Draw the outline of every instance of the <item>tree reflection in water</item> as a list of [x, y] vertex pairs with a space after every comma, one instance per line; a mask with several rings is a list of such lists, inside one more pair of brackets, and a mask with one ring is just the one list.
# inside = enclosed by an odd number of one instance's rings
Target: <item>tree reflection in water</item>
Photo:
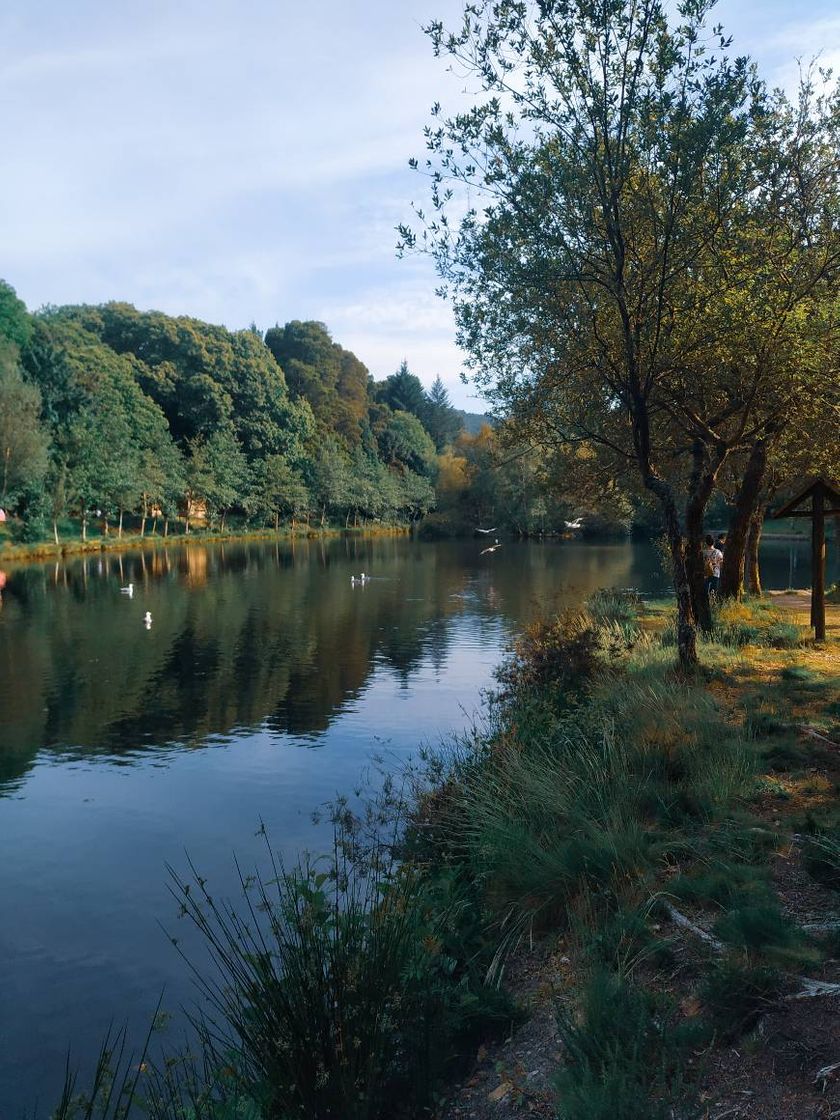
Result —
[[[651, 583], [651, 562], [630, 546], [519, 545], [484, 560], [472, 542], [429, 545], [390, 538], [184, 546], [116, 556], [103, 555], [19, 568], [8, 575], [0, 642], [3, 718], [0, 728], [0, 783], [23, 776], [39, 750], [114, 754], [127, 760], [137, 752], [175, 744], [198, 745], [208, 737], [259, 727], [300, 736], [318, 736], [364, 688], [375, 664], [385, 665], [406, 682], [425, 655], [444, 661], [451, 621], [466, 614], [516, 625], [539, 605], [576, 599], [602, 584]], [[348, 576], [361, 568], [375, 576], [371, 584], [352, 588]], [[134, 582], [134, 598], [120, 597], [118, 587]], [[155, 626], [146, 632], [141, 617], [150, 610]]]

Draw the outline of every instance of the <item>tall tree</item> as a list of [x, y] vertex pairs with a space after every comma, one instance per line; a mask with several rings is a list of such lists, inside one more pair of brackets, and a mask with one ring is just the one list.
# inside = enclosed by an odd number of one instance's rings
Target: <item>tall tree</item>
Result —
[[[557, 441], [598, 444], [635, 472], [659, 502], [669, 543], [678, 609], [679, 661], [688, 668], [696, 662], [696, 616], [703, 606], [700, 543], [704, 510], [728, 454], [745, 440], [751, 418], [731, 370], [720, 359], [720, 340], [733, 341], [733, 324], [724, 302], [743, 277], [738, 224], [758, 186], [753, 124], [764, 114], [764, 92], [744, 59], [729, 60], [719, 31], [711, 44], [705, 26], [712, 0], [681, 0], [671, 21], [662, 0], [480, 0], [467, 6], [461, 31], [449, 34], [439, 22], [428, 28], [436, 52], [449, 54], [482, 83], [486, 94], [474, 108], [449, 120], [436, 119], [427, 132], [433, 211], [419, 244], [432, 253], [454, 303], [459, 336], [479, 383], [504, 407], [532, 417]], [[487, 205], [450, 217], [459, 184], [466, 184]], [[419, 245], [413, 229], [402, 229], [403, 247]]]
[[405, 359], [396, 372], [377, 385], [377, 398], [395, 411], [409, 412], [424, 423], [427, 415], [428, 401], [420, 379], [410, 371]]
[[461, 419], [456, 409], [452, 407], [447, 389], [438, 375], [429, 390], [424, 423], [439, 453], [452, 444], [462, 427]]

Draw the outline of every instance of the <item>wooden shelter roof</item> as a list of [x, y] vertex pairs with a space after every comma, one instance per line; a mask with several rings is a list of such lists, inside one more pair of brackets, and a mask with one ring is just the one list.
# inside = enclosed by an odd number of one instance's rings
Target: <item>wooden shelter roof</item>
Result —
[[794, 495], [782, 506], [771, 515], [775, 519], [793, 516], [811, 516], [810, 512], [801, 511], [797, 512], [797, 507], [808, 498], [812, 496], [818, 488], [822, 488], [823, 498], [830, 502], [831, 508], [825, 509], [825, 513], [829, 514], [840, 513], [840, 485], [822, 476], [810, 478], [799, 487]]

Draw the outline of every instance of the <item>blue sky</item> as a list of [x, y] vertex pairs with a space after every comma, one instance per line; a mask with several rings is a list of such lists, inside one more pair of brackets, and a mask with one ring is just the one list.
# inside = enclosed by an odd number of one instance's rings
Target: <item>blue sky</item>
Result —
[[[458, 104], [463, 84], [433, 55], [420, 27], [434, 17], [453, 24], [462, 9], [461, 0], [309, 0], [201, 0], [10, 0], [0, 13], [0, 92], [6, 156], [0, 180], [0, 273], [30, 306], [125, 299], [138, 305], [242, 327], [254, 320], [262, 328], [293, 318], [324, 320], [338, 342], [357, 353], [378, 378], [392, 372], [404, 357], [428, 386], [439, 372], [462, 407], [479, 408], [481, 403], [458, 380], [460, 365], [449, 309], [434, 295], [435, 279], [428, 261], [395, 259], [395, 226], [424, 195], [424, 183], [406, 167], [409, 155], [423, 153], [422, 131], [431, 103]], [[834, 1], [722, 0], [715, 15], [736, 38], [732, 50], [754, 56], [771, 82], [795, 85], [796, 57], [840, 65], [840, 16]]]

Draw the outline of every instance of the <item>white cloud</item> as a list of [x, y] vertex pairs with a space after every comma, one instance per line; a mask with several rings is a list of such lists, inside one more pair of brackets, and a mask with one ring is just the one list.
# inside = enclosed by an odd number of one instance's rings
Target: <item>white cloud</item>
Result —
[[[428, 261], [394, 261], [395, 225], [410, 216], [410, 199], [424, 197], [424, 184], [405, 170], [408, 155], [423, 156], [422, 128], [435, 99], [451, 108], [463, 102], [462, 82], [434, 57], [419, 25], [438, 15], [454, 24], [462, 12], [462, 0], [365, 0], [364, 5], [328, 0], [304, 6], [267, 0], [150, 0], [131, 5], [125, 0], [32, 0], [0, 11], [0, 95], [7, 157], [0, 183], [0, 229], [4, 274], [32, 307], [47, 302], [98, 302], [114, 298], [239, 326], [318, 317], [380, 377], [392, 371], [404, 356], [428, 385], [438, 372], [461, 400], [466, 392], [456, 380], [461, 361], [448, 308], [434, 294], [435, 278]], [[722, 0], [714, 14], [736, 33], [735, 50], [757, 54], [775, 81], [790, 82], [794, 58], [824, 50], [823, 60], [837, 59], [840, 21], [828, 0], [812, 0], [807, 11], [784, 0]]]

